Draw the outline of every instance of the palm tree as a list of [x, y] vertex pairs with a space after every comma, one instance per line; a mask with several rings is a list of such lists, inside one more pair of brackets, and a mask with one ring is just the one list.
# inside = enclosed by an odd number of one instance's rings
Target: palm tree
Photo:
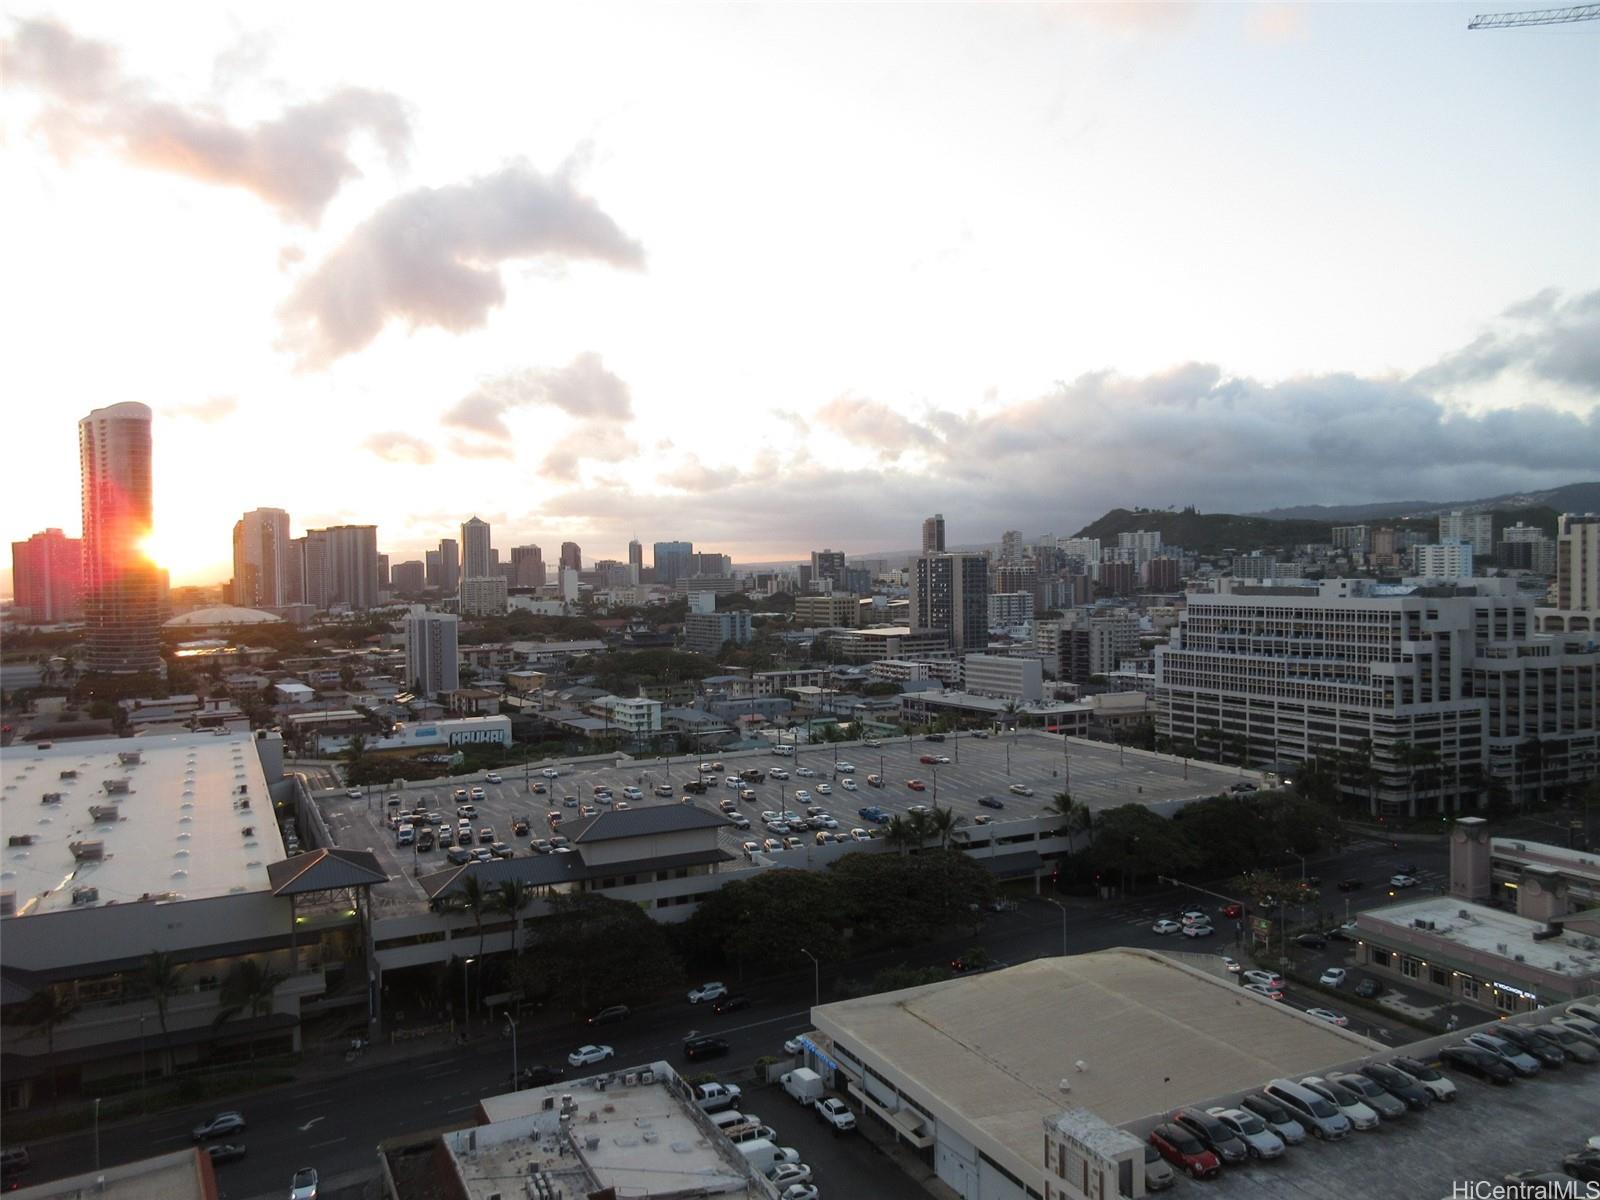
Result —
[[288, 977], [287, 973], [276, 971], [259, 960], [251, 958], [236, 962], [223, 982], [220, 993], [221, 1008], [213, 1019], [213, 1031], [218, 1033], [227, 1021], [241, 1012], [247, 1012], [252, 1018], [268, 1015], [272, 1010], [275, 991]]
[[931, 832], [929, 814], [922, 812], [909, 813], [907, 821], [909, 827], [911, 840], [916, 846], [920, 847], [925, 843]]
[[469, 869], [462, 878], [461, 897], [463, 906], [471, 913], [479, 940], [478, 958], [481, 962], [484, 951], [483, 913], [491, 901], [483, 886], [482, 881], [475, 872]]
[[930, 832], [939, 838], [940, 849], [948, 849], [952, 833], [957, 824], [957, 818], [952, 808], [935, 806], [931, 815], [926, 818], [926, 823]]
[[139, 978], [144, 991], [154, 1000], [168, 1062], [168, 1074], [174, 1068], [168, 1021], [168, 1010], [171, 999], [186, 988], [185, 969], [168, 953], [152, 949], [144, 958]]
[[883, 839], [888, 845], [899, 847], [902, 858], [907, 853], [907, 849], [916, 836], [911, 821], [896, 813], [884, 827]]
[[512, 937], [512, 950], [514, 954], [520, 952], [519, 941], [520, 913], [526, 909], [531, 899], [531, 895], [520, 882], [505, 879], [499, 885], [494, 896], [494, 901], [497, 908], [511, 915], [513, 924]]
[[20, 1020], [27, 1026], [42, 1032], [47, 1044], [46, 1067], [50, 1084], [51, 1100], [55, 1100], [54, 1047], [54, 1034], [57, 1028], [69, 1020], [76, 1011], [77, 1005], [54, 987], [48, 987], [37, 993], [24, 1005]]
[[1064, 791], [1056, 794], [1046, 806], [1046, 812], [1061, 816], [1067, 821], [1065, 827], [1069, 837], [1081, 832], [1086, 833], [1090, 831], [1092, 824], [1092, 812], [1086, 805], [1075, 802], [1068, 792]]

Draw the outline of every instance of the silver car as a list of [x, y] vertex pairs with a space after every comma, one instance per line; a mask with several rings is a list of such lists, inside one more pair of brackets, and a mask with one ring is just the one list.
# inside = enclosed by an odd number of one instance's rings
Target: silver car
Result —
[[1300, 1081], [1303, 1086], [1336, 1106], [1357, 1131], [1369, 1131], [1378, 1128], [1380, 1119], [1376, 1111], [1364, 1103], [1362, 1099], [1348, 1089], [1321, 1077], [1309, 1076]]
[[1535, 1034], [1544, 1038], [1559, 1048], [1571, 1059], [1585, 1064], [1600, 1062], [1600, 1046], [1592, 1039], [1569, 1027], [1552, 1024], [1527, 1027]]
[[1392, 1095], [1374, 1081], [1363, 1075], [1345, 1072], [1331, 1072], [1328, 1079], [1354, 1092], [1385, 1121], [1398, 1119], [1406, 1115], [1407, 1109], [1404, 1101]]
[[1305, 1141], [1307, 1134], [1305, 1128], [1290, 1111], [1276, 1101], [1259, 1092], [1250, 1094], [1241, 1100], [1241, 1107], [1259, 1117], [1288, 1145], [1298, 1145]]
[[1245, 1143], [1250, 1157], [1265, 1160], [1278, 1158], [1285, 1152], [1285, 1142], [1258, 1116], [1253, 1113], [1236, 1108], [1217, 1107], [1207, 1109], [1208, 1114], [1216, 1118]]
[[1538, 1074], [1541, 1069], [1541, 1063], [1535, 1057], [1521, 1050], [1508, 1041], [1487, 1033], [1477, 1032], [1468, 1035], [1466, 1039], [1468, 1044], [1495, 1054], [1515, 1070], [1519, 1076], [1528, 1077]]

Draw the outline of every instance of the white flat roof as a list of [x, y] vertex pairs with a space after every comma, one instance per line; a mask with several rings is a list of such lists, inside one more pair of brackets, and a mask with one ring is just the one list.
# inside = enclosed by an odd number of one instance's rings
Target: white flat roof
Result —
[[[284, 858], [284, 849], [259, 756], [249, 733], [187, 733], [62, 742], [47, 748], [16, 744], [0, 750], [0, 832], [5, 842], [0, 863], [0, 891], [13, 892], [17, 914], [72, 910], [74, 889], [96, 888], [98, 904], [130, 902], [168, 893], [190, 900], [268, 889], [267, 864]], [[100, 843], [104, 857], [75, 859], [73, 843]], [[126, 793], [107, 792], [107, 782], [126, 780]], [[117, 811], [93, 818], [89, 809], [112, 807]], [[141, 761], [123, 764], [118, 755], [136, 753]], [[42, 803], [46, 793], [60, 793], [60, 802]], [[30, 837], [31, 844], [11, 845], [17, 837]]]
[[964, 1128], [963, 1136], [984, 1138], [1036, 1172], [1042, 1121], [1072, 1104], [1119, 1125], [1205, 1098], [1261, 1085], [1276, 1076], [1310, 1071], [1372, 1051], [1373, 1042], [1247, 991], [1236, 983], [1208, 977], [1155, 952], [1125, 948], [1035, 961], [975, 976], [818, 1007], [813, 1020], [841, 1052], [866, 1059], [917, 1104], [943, 1109]]
[[[1358, 914], [1358, 926], [1380, 927], [1387, 925], [1441, 939], [1478, 953], [1541, 970], [1557, 972], [1574, 978], [1600, 972], [1600, 951], [1586, 948], [1584, 942], [1594, 940], [1577, 933], [1564, 933], [1561, 937], [1535, 941], [1532, 935], [1547, 928], [1547, 923], [1445, 895], [1402, 902]], [[1416, 920], [1431, 921], [1432, 928], [1417, 928]]]
[[1491, 857], [1518, 860], [1530, 864], [1553, 866], [1566, 873], [1600, 879], [1600, 852], [1581, 851], [1525, 839], [1490, 838]]

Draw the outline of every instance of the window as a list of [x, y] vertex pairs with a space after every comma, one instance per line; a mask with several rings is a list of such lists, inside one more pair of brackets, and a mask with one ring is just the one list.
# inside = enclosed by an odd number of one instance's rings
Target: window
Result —
[[1448, 978], [1446, 971], [1442, 968], [1437, 966], [1429, 967], [1429, 982], [1434, 986], [1439, 987], [1443, 987], [1447, 986]]
[[1460, 979], [1460, 994], [1465, 999], [1474, 1000], [1478, 998], [1480, 990], [1479, 981], [1472, 977], [1463, 975]]
[[1408, 956], [1403, 958], [1400, 963], [1400, 969], [1403, 976], [1407, 978], [1415, 979], [1419, 976], [1420, 961]]
[[1372, 951], [1372, 962], [1376, 965], [1386, 967], [1390, 966], [1391, 954], [1389, 951], [1384, 949], [1374, 948]]

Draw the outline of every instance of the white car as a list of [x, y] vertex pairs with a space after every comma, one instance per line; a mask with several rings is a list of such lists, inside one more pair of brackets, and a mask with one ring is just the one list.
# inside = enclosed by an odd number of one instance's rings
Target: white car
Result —
[[349, 788], [346, 793], [347, 797], [353, 799], [359, 799], [363, 798], [364, 794], [362, 790], [358, 788]]
[[748, 840], [742, 843], [742, 850], [747, 857], [752, 857], [761, 850], [760, 843], [752, 840]]
[[806, 766], [797, 767], [795, 771], [796, 776], [806, 778], [814, 778], [817, 774], [815, 770]]
[[850, 839], [856, 842], [867, 842], [871, 840], [871, 835], [866, 829], [859, 827], [854, 827], [849, 832]]
[[781, 780], [789, 780], [790, 774], [786, 769], [779, 767], [774, 767], [768, 771], [769, 778]]
[[1237, 960], [1227, 955], [1222, 955], [1221, 960], [1226, 970], [1230, 973], [1235, 974], [1239, 974], [1242, 970], [1241, 965]]
[[1329, 967], [1322, 972], [1319, 981], [1323, 986], [1342, 987], [1347, 977], [1347, 969], [1336, 967]]
[[776, 1186], [783, 1187], [811, 1182], [812, 1172], [808, 1165], [803, 1163], [782, 1163], [775, 1167], [769, 1177]]
[[744, 781], [736, 775], [728, 775], [725, 779], [724, 786], [728, 788], [737, 790], [745, 786]]
[[1285, 984], [1282, 976], [1275, 972], [1259, 970], [1250, 970], [1242, 972], [1244, 981], [1248, 984], [1257, 984], [1278, 990], [1282, 990]]
[[799, 803], [808, 803], [812, 798], [811, 793], [805, 789], [798, 789], [794, 795], [795, 800]]
[[820, 1194], [818, 1188], [813, 1184], [806, 1183], [789, 1185], [781, 1194], [781, 1200], [818, 1200]]
[[832, 785], [826, 782], [821, 782], [816, 785], [817, 794], [832, 794]]
[[1186, 923], [1182, 928], [1183, 935], [1192, 938], [1211, 936], [1214, 932], [1214, 928], [1207, 922]]
[[1334, 1010], [1319, 1007], [1305, 1010], [1307, 1015], [1334, 1025], [1343, 1027], [1348, 1025], [1348, 1017]]
[[1368, 1106], [1354, 1093], [1317, 1076], [1309, 1076], [1300, 1080], [1301, 1086], [1309, 1089], [1334, 1105], [1358, 1131], [1376, 1129], [1381, 1121], [1377, 1112]]
[[825, 814], [814, 819], [812, 823], [815, 825], [820, 824], [824, 829], [833, 830], [839, 829], [839, 823], [835, 817]]
[[782, 821], [770, 821], [765, 823], [765, 827], [768, 832], [773, 834], [786, 835], [793, 832], [793, 827], [787, 823]]
[[639, 788], [632, 786], [623, 787], [623, 796], [630, 800], [642, 800], [644, 797], [643, 792]]
[[485, 777], [486, 782], [492, 784], [499, 784], [503, 782], [501, 775], [494, 772], [488, 772]]
[[1034, 796], [1034, 789], [1022, 784], [1013, 784], [1008, 787], [1008, 791], [1015, 795], [1024, 796]]
[[1177, 932], [1182, 928], [1179, 923], [1167, 918], [1163, 918], [1156, 921], [1151, 927], [1151, 931], [1156, 934], [1165, 935]]
[[1399, 889], [1409, 888], [1417, 886], [1419, 882], [1416, 877], [1406, 874], [1396, 874], [1390, 877], [1389, 884], [1391, 887]]
[[544, 768], [540, 774], [547, 779], [554, 779], [559, 778], [560, 774], [559, 770], [555, 768]]
[[786, 1053], [792, 1055], [799, 1055], [805, 1047], [801, 1036], [797, 1036], [786, 1040], [783, 1044], [783, 1048]]
[[840, 761], [835, 764], [835, 771], [842, 774], [853, 774], [857, 769], [854, 764], [844, 761]]
[[319, 1180], [316, 1168], [304, 1167], [296, 1170], [292, 1178], [289, 1200], [317, 1200]]
[[697, 1004], [704, 1001], [713, 1001], [719, 999], [728, 994], [728, 990], [723, 982], [708, 982], [693, 990], [688, 993], [688, 1001], [692, 1004]]
[[841, 783], [841, 787], [846, 791], [858, 791], [858, 786], [856, 781], [850, 778], [845, 778]]
[[569, 1066], [576, 1067], [597, 1064], [614, 1056], [614, 1049], [608, 1045], [587, 1044], [568, 1055]]

